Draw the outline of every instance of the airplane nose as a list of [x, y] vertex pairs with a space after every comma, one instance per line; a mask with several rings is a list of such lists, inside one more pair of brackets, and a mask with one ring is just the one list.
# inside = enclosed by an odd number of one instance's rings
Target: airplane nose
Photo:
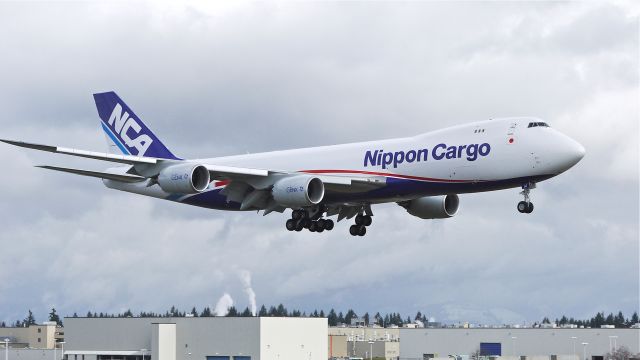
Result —
[[585, 148], [581, 144], [576, 141], [572, 139], [568, 138], [565, 146], [564, 147], [565, 168], [567, 169], [575, 165], [585, 156], [586, 152]]
[[578, 162], [585, 156], [586, 152], [585, 148], [579, 143], [574, 141], [575, 143], [574, 154], [575, 160], [576, 158], [576, 163]]

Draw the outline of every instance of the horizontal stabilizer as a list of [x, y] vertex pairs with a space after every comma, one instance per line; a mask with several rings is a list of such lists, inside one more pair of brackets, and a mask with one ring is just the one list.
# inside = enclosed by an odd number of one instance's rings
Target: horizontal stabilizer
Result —
[[38, 150], [75, 156], [113, 162], [133, 165], [142, 163], [149, 164], [156, 164], [159, 159], [154, 158], [134, 156], [130, 155], [121, 155], [97, 152], [66, 148], [47, 145], [44, 145], [19, 141], [0, 139], [0, 141], [16, 146]]
[[67, 168], [51, 166], [43, 165], [45, 166], [35, 166], [37, 167], [52, 170], [70, 173], [85, 176], [93, 177], [118, 181], [130, 183], [146, 181], [146, 178], [138, 176], [133, 175], [117, 174], [79, 169]]

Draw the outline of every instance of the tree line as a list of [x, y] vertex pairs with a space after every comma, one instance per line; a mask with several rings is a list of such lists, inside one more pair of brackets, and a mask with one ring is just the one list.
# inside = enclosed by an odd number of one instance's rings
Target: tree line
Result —
[[[427, 325], [429, 319], [419, 310], [414, 317], [404, 317], [399, 313], [393, 312], [382, 315], [378, 311], [372, 316], [367, 312], [360, 316], [352, 309], [337, 312], [332, 308], [328, 312], [315, 310], [309, 313], [295, 309], [289, 310], [282, 304], [268, 307], [262, 305], [256, 315], [262, 317], [312, 317], [327, 318], [329, 326], [364, 324], [366, 326], [375, 324], [382, 327], [397, 326], [401, 327], [406, 324], [420, 322]], [[200, 312], [194, 307], [189, 311], [182, 311], [173, 305], [169, 310], [159, 313], [142, 311], [136, 314], [129, 310], [119, 313], [96, 312], [88, 311], [84, 317], [91, 318], [123, 318], [132, 317], [151, 318], [174, 317], [211, 317], [215, 316], [238, 317], [250, 317], [254, 316], [251, 310], [247, 307], [241, 311], [232, 306], [227, 310], [226, 314], [217, 314], [208, 307], [204, 307]], [[605, 312], [600, 312], [590, 319], [576, 319], [564, 316], [555, 319], [554, 323], [559, 326], [572, 325], [595, 328], [605, 325], [612, 325], [618, 328], [627, 328], [640, 322], [637, 311], [633, 313], [631, 317], [625, 317], [620, 310], [616, 315], [612, 313], [605, 316]], [[28, 310], [27, 317], [10, 324], [11, 327], [26, 327], [36, 324], [36, 319], [32, 311]], [[48, 321], [56, 322], [60, 327], [64, 324], [57, 313], [56, 309], [52, 307], [48, 317]], [[545, 316], [540, 323], [536, 322], [532, 325], [536, 327], [545, 324], [551, 324], [551, 320]], [[0, 327], [7, 327], [6, 323], [2, 320]], [[72, 313], [74, 318], [81, 317], [76, 313]]]

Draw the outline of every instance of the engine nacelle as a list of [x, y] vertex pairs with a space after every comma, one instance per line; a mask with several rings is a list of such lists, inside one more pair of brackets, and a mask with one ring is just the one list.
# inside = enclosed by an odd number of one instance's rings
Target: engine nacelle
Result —
[[459, 206], [459, 196], [455, 195], [424, 197], [407, 201], [399, 202], [398, 204], [405, 208], [409, 214], [424, 219], [435, 219], [448, 218], [453, 216], [457, 213]]
[[278, 181], [273, 185], [272, 193], [274, 200], [278, 203], [286, 206], [295, 207], [302, 207], [315, 205], [321, 202], [324, 196], [324, 184], [319, 178], [306, 175], [300, 175], [284, 178]]
[[202, 192], [207, 189], [210, 182], [210, 176], [209, 172], [205, 166], [196, 164], [190, 164], [179, 164], [170, 166], [160, 171], [157, 180], [158, 184], [165, 192], [172, 193], [192, 194]]

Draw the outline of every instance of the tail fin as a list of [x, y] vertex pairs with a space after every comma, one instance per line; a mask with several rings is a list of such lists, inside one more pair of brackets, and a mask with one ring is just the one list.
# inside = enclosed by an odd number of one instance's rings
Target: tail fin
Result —
[[119, 97], [115, 92], [95, 93], [94, 98], [101, 122], [102, 127], [106, 134], [111, 147], [115, 150], [116, 145], [121, 152], [127, 155], [145, 156], [168, 159], [178, 159], [153, 133], [133, 112]]

